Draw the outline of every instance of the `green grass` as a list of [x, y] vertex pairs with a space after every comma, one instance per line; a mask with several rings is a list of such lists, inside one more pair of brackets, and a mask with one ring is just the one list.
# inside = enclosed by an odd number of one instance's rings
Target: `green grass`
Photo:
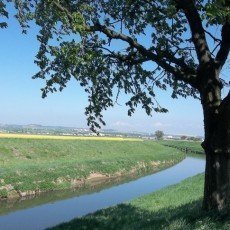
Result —
[[230, 210], [228, 209], [220, 213], [206, 212], [202, 211], [201, 206], [203, 190], [204, 175], [199, 175], [192, 178], [187, 179], [180, 183], [158, 191], [151, 194], [117, 206], [101, 210], [92, 214], [71, 221], [52, 228], [53, 230], [64, 229], [66, 230], [71, 229], [102, 229], [106, 230], [119, 229], [151, 229], [158, 230], [162, 229], [169, 230], [195, 230], [193, 229], [205, 230], [230, 229]]
[[167, 140], [163, 141], [159, 141], [159, 143], [163, 144], [175, 146], [183, 148], [188, 148], [196, 151], [200, 151], [202, 152], [203, 150], [201, 146], [201, 142], [197, 141], [188, 141], [172, 140]]
[[[145, 172], [156, 171], [168, 166], [174, 164], [184, 158], [184, 155], [177, 150], [163, 146], [154, 142], [146, 141], [117, 141], [103, 140], [99, 141], [93, 140], [58, 140], [7, 138], [0, 138], [0, 191], [1, 189], [0, 197], [6, 197], [7, 195], [4, 189], [16, 191], [44, 191], [69, 188], [73, 179], [85, 179], [92, 173], [99, 173], [105, 175], [113, 175], [117, 173], [127, 174], [134, 170], [141, 173]], [[159, 163], [154, 166], [154, 162]]]

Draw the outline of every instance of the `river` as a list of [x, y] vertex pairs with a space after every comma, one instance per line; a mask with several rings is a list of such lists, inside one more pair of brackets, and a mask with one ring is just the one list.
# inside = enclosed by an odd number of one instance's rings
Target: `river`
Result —
[[[46, 194], [32, 200], [28, 200], [11, 203], [7, 201], [0, 203], [0, 230], [38, 230], [53, 226], [70, 220], [76, 217], [79, 217], [98, 210], [104, 208], [128, 201], [137, 197], [142, 196], [170, 185], [175, 184], [187, 178], [195, 175], [204, 172], [205, 162], [204, 157], [198, 156], [187, 156], [183, 161], [169, 168], [153, 174], [125, 183], [117, 185], [95, 192], [88, 192], [85, 194], [73, 194], [73, 192], [68, 194], [60, 192], [55, 193], [55, 199], [49, 199]], [[49, 196], [53, 196], [51, 192]]]

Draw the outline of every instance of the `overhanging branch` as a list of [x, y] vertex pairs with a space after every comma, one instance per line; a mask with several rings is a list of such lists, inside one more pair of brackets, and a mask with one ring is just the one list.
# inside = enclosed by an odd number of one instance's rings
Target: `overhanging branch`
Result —
[[[194, 72], [189, 72], [191, 71], [186, 65], [187, 69], [181, 70], [172, 66], [165, 61], [166, 58], [170, 62], [175, 63], [175, 58], [172, 54], [171, 56], [168, 54], [161, 57], [156, 54], [155, 54], [150, 50], [147, 49], [132, 38], [131, 37], [121, 33], [118, 33], [105, 26], [100, 24], [101, 23], [95, 23], [95, 25], [90, 28], [90, 31], [95, 32], [101, 32], [105, 34], [108, 38], [113, 39], [118, 39], [127, 42], [130, 46], [130, 47], [134, 48], [139, 51], [141, 55], [149, 60], [156, 62], [161, 67], [168, 72], [172, 74], [179, 80], [185, 81], [185, 82], [190, 84], [194, 87], [197, 88], [196, 83], [196, 76]], [[178, 58], [177, 61], [179, 65], [180, 60]]]
[[201, 19], [196, 7], [194, 1], [190, 0], [182, 0], [184, 1], [179, 0], [175, 0], [178, 9], [181, 9], [184, 13], [188, 21], [190, 28], [192, 36], [192, 40], [194, 44], [199, 62], [202, 65], [210, 61], [211, 59], [211, 54], [206, 40], [204, 28], [203, 28]]
[[[187, 66], [183, 59], [179, 59], [169, 52], [164, 51], [159, 55], [155, 49], [156, 54], [151, 50], [147, 49], [131, 37], [121, 33], [118, 33], [111, 29], [97, 22], [92, 26], [84, 28], [89, 32], [100, 32], [104, 34], [111, 39], [118, 39], [124, 41], [128, 43], [130, 47], [135, 48], [142, 55], [142, 59], [136, 60], [132, 59], [133, 63], [138, 63], [150, 60], [154, 62], [166, 71], [171, 74], [176, 78], [185, 82], [189, 84], [195, 88], [198, 88], [196, 82], [196, 75], [195, 71]], [[71, 12], [65, 7], [55, 1], [53, 3], [58, 9], [66, 14], [70, 22], [73, 22], [73, 17]], [[124, 59], [127, 60], [128, 55], [124, 56], [119, 56], [120, 60]], [[173, 63], [180, 68], [178, 68], [169, 64], [169, 63]]]
[[222, 39], [221, 43], [220, 48], [216, 56], [216, 62], [219, 64], [220, 68], [223, 66], [226, 61], [228, 57], [228, 55], [230, 51], [230, 25], [229, 23], [225, 23], [222, 28], [222, 31], [221, 36], [222, 34]]

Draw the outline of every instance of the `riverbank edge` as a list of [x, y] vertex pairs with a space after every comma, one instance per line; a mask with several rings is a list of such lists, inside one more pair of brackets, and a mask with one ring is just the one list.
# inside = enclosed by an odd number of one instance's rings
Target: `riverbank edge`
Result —
[[[39, 196], [39, 194], [57, 191], [75, 189], [75, 190], [86, 187], [86, 188], [91, 187], [92, 189], [96, 189], [105, 183], [110, 182], [112, 187], [112, 183], [118, 180], [122, 180], [122, 178], [138, 179], [140, 177], [159, 172], [175, 165], [185, 159], [186, 155], [181, 152], [181, 157], [167, 161], [159, 162], [161, 161], [155, 161], [151, 162], [151, 165], [147, 164], [139, 164], [138, 166], [127, 172], [117, 172], [113, 174], [102, 174], [98, 172], [93, 172], [86, 178], [77, 178], [71, 179], [68, 182], [70, 186], [62, 187], [62, 181], [53, 182], [56, 187], [46, 190], [30, 190], [24, 191], [16, 190], [10, 186], [5, 189], [8, 189], [7, 193], [7, 197], [0, 197], [0, 202], [6, 200], [14, 200], [22, 198], [22, 199], [33, 198], [36, 196]], [[58, 182], [61, 185], [58, 188]], [[0, 191], [4, 191], [2, 188]]]
[[169, 186], [149, 194], [115, 206], [106, 208], [70, 221], [47, 229], [51, 230], [78, 229], [113, 229], [150, 229], [161, 230], [170, 229], [168, 230], [179, 229], [187, 230], [196, 229], [230, 229], [230, 206], [218, 213], [213, 211], [207, 212], [203, 211], [201, 207], [202, 203], [204, 179], [204, 173], [188, 178], [177, 184]]

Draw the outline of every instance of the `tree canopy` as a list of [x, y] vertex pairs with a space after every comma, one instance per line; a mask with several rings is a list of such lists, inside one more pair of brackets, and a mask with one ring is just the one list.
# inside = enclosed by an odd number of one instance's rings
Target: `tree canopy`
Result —
[[[116, 103], [119, 93], [123, 91], [131, 97], [126, 103], [128, 107], [128, 115], [132, 115], [139, 103], [149, 116], [153, 111], [160, 112], [168, 112], [157, 101], [155, 93], [156, 86], [165, 91], [169, 85], [172, 89], [172, 98], [192, 96], [199, 99], [200, 81], [198, 75], [208, 60], [212, 60], [220, 71], [226, 61], [229, 50], [229, 6], [226, 0], [214, 0], [200, 1], [186, 0], [182, 1], [176, 0], [99, 0], [95, 1], [83, 0], [36, 0], [32, 1], [22, 0], [0, 1], [0, 16], [8, 17], [6, 6], [7, 2], [13, 2], [17, 11], [16, 15], [25, 33], [29, 27], [29, 20], [35, 20], [40, 29], [37, 39], [40, 43], [40, 47], [36, 57], [35, 63], [39, 66], [40, 70], [33, 78], [43, 78], [46, 84], [42, 91], [42, 96], [46, 97], [49, 92], [61, 91], [72, 77], [76, 79], [88, 94], [89, 104], [86, 109], [88, 124], [94, 130], [104, 124], [102, 112]], [[7, 26], [6, 21], [2, 21], [0, 25], [3, 28]], [[216, 79], [221, 84], [225, 83], [223, 79]], [[147, 62], [151, 69], [145, 67]]]
[[155, 135], [155, 136], [157, 140], [161, 140], [162, 139], [164, 135], [163, 131], [157, 130], [154, 135]]
[[230, 203], [230, 125], [229, 121], [230, 109], [230, 94], [222, 101], [221, 90], [227, 83], [220, 73], [227, 60], [230, 49], [230, 9], [229, 0], [88, 0], [0, 0], [0, 17], [4, 19], [0, 23], [1, 28], [7, 27], [8, 3], [12, 3], [16, 9], [16, 16], [26, 34], [31, 19], [41, 28], [37, 36], [40, 45], [35, 62], [41, 70], [33, 77], [44, 79], [45, 85], [42, 91], [42, 96], [46, 97], [49, 92], [54, 92], [63, 90], [71, 78], [75, 78], [88, 94], [89, 104], [86, 108], [85, 113], [92, 130], [96, 131], [104, 123], [102, 112], [116, 103], [121, 91], [125, 93], [130, 97], [126, 103], [128, 110], [128, 115], [132, 115], [139, 104], [149, 116], [153, 111], [160, 112], [168, 112], [158, 102], [156, 96], [156, 88], [166, 90], [169, 86], [172, 90], [172, 98], [191, 96], [200, 100], [203, 108], [205, 137], [202, 145], [206, 154], [205, 184], [203, 205], [205, 209], [223, 209], [225, 205]]

